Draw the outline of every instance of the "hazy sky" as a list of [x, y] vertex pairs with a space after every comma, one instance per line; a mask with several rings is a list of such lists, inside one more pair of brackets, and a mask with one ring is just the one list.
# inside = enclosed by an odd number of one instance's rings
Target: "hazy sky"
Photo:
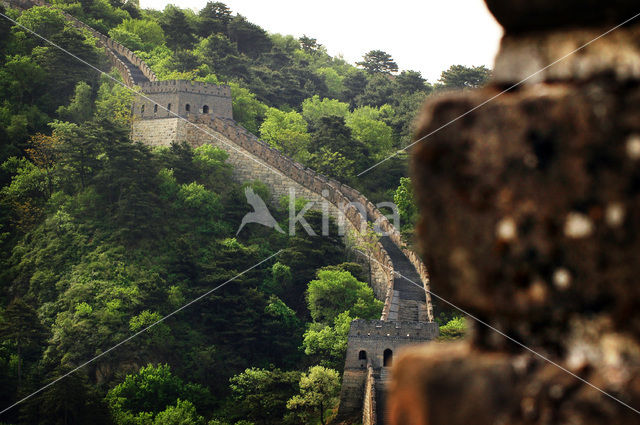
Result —
[[[363, 54], [370, 50], [379, 49], [391, 54], [401, 69], [419, 70], [432, 83], [439, 78], [440, 72], [453, 64], [474, 65], [492, 65], [502, 31], [481, 0], [329, 0], [317, 1], [285, 0], [221, 0], [235, 13], [240, 13], [269, 32], [293, 35], [297, 37], [305, 34], [316, 39], [325, 46], [331, 55], [341, 55], [351, 63], [361, 60]], [[201, 9], [208, 0], [140, 0], [141, 7], [163, 9], [166, 4], [172, 3], [184, 8]]]

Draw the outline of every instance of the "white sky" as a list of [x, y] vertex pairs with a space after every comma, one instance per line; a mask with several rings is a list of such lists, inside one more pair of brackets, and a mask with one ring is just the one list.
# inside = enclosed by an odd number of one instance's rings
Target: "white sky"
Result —
[[[454, 64], [492, 66], [502, 32], [501, 28], [487, 10], [483, 0], [325, 0], [321, 1], [283, 0], [222, 0], [234, 13], [239, 13], [271, 33], [291, 34], [297, 37], [306, 34], [325, 46], [331, 55], [341, 55], [352, 64], [361, 60], [363, 55], [370, 50], [379, 49], [391, 54], [402, 70], [408, 69], [417, 70], [432, 83], [439, 78], [441, 71]], [[173, 3], [183, 8], [201, 9], [208, 0], [139, 0], [142, 8], [163, 9], [166, 4]]]

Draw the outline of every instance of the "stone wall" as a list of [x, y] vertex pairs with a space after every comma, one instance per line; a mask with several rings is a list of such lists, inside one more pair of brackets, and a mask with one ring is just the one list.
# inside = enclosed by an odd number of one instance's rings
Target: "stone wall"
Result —
[[[229, 153], [228, 161], [233, 167], [233, 177], [239, 181], [262, 181], [270, 188], [273, 202], [277, 202], [282, 196], [289, 196], [290, 187], [295, 189], [296, 196], [315, 202], [321, 208], [323, 203], [327, 203], [329, 213], [348, 233], [357, 238], [368, 223], [362, 214], [340, 190], [341, 186], [347, 187], [334, 180], [321, 176], [286, 157], [232, 121], [215, 117], [202, 115], [191, 117], [189, 121], [179, 118], [169, 118], [154, 120], [135, 120], [133, 124], [132, 136], [134, 140], [151, 145], [163, 145], [168, 146], [171, 142], [185, 140], [193, 146], [199, 146], [206, 143], [213, 144]], [[390, 295], [393, 291], [393, 263], [379, 242], [373, 252], [375, 260], [372, 264], [373, 274], [373, 290], [379, 298], [390, 304]]]
[[132, 140], [140, 142], [150, 146], [169, 146], [168, 140], [187, 141], [187, 136], [184, 121], [180, 118], [163, 118], [165, 119], [149, 120], [134, 119], [132, 127]]

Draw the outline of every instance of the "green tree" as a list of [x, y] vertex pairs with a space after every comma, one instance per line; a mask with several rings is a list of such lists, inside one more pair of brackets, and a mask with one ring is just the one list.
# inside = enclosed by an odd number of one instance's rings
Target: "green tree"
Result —
[[[153, 20], [147, 19], [126, 19], [116, 27], [109, 31], [109, 36], [114, 39], [126, 45], [134, 50], [140, 50], [151, 51], [165, 42], [165, 34], [160, 24]], [[127, 44], [127, 40], [135, 40], [139, 45], [131, 47]], [[178, 19], [174, 17], [173, 19]]]
[[302, 345], [306, 355], [312, 356], [312, 358], [329, 367], [338, 368], [343, 367], [346, 353], [348, 334], [353, 318], [349, 315], [349, 311], [345, 311], [337, 316], [332, 325], [324, 325], [321, 323], [311, 323], [305, 332]]
[[394, 84], [387, 74], [376, 73], [369, 78], [364, 90], [360, 95], [356, 97], [355, 101], [358, 106], [364, 106], [366, 105], [376, 107], [380, 107], [393, 101], [394, 91]]
[[309, 37], [305, 35], [303, 35], [303, 36], [299, 38], [300, 47], [307, 53], [311, 53], [315, 52], [319, 49], [321, 45], [317, 43], [317, 39]]
[[450, 68], [442, 72], [439, 82], [442, 88], [449, 89], [457, 89], [478, 88], [485, 84], [491, 76], [491, 70], [482, 65], [469, 67], [461, 65], [452, 65]]
[[372, 223], [368, 221], [366, 230], [358, 235], [354, 235], [353, 237], [356, 241], [355, 247], [366, 255], [368, 267], [368, 282], [371, 286], [373, 278], [373, 256], [380, 238], [380, 235], [375, 230]]
[[14, 55], [7, 57], [0, 69], [0, 92], [4, 100], [11, 100], [16, 103], [35, 101], [39, 92], [44, 87], [47, 76], [46, 70], [29, 56]]
[[[216, 33], [211, 35], [199, 42], [194, 51], [193, 51], [200, 62], [209, 66], [217, 75], [226, 77], [230, 79], [241, 80], [243, 76], [249, 76], [250, 60], [244, 55], [240, 53], [236, 43], [232, 41], [225, 35]], [[234, 86], [239, 87], [239, 83], [235, 82], [231, 86], [234, 91]]]
[[240, 52], [244, 53], [250, 57], [255, 58], [261, 54], [269, 51], [272, 47], [272, 43], [266, 32], [258, 26], [246, 20], [246, 18], [238, 14], [227, 24], [228, 31], [228, 35], [231, 40], [236, 43]]
[[195, 406], [190, 401], [178, 399], [175, 406], [169, 406], [163, 411], [157, 414], [153, 422], [153, 425], [205, 425], [205, 421], [203, 417], [197, 414]]
[[352, 137], [366, 146], [373, 160], [378, 160], [388, 156], [393, 146], [393, 130], [382, 120], [383, 116], [393, 116], [393, 111], [390, 106], [386, 105], [381, 108], [376, 108], [368, 106], [364, 106], [356, 109], [352, 113], [348, 115], [345, 124], [350, 128]]
[[233, 118], [248, 130], [254, 134], [258, 134], [262, 122], [268, 109], [265, 104], [256, 99], [256, 96], [249, 89], [242, 87], [237, 83], [231, 82], [230, 84], [233, 102]]
[[285, 372], [279, 369], [269, 369], [250, 368], [230, 379], [230, 387], [234, 400], [238, 403], [236, 407], [241, 418], [260, 424], [280, 424], [286, 412], [287, 401], [298, 391], [299, 372]]
[[[20, 406], [20, 423], [36, 423], [44, 425], [78, 425], [90, 423], [97, 425], [113, 425], [108, 408], [98, 390], [90, 381], [83, 371], [76, 371], [43, 391], [38, 397], [33, 397]], [[68, 372], [70, 368], [57, 368], [48, 374], [44, 382], [48, 383]]]
[[62, 106], [58, 108], [57, 112], [62, 118], [79, 124], [91, 118], [93, 114], [94, 103], [92, 97], [92, 90], [90, 86], [84, 82], [80, 82], [75, 88], [74, 96], [72, 98], [68, 106]]
[[337, 99], [342, 97], [345, 90], [344, 82], [344, 77], [341, 75], [334, 69], [330, 67], [321, 67], [316, 70], [316, 75], [317, 74], [323, 78], [326, 84], [329, 96]]
[[205, 38], [212, 34], [221, 33], [226, 33], [228, 24], [232, 18], [231, 16], [231, 12], [225, 4], [220, 2], [213, 2], [209, 1], [198, 13], [199, 20], [197, 28], [198, 28], [198, 35]]
[[46, 177], [47, 185], [46, 193], [48, 198], [52, 195], [54, 190], [54, 170], [56, 166], [59, 155], [60, 139], [54, 135], [50, 136], [38, 133], [31, 137], [29, 143], [29, 147], [25, 150], [31, 161], [39, 168], [44, 171]]
[[202, 408], [207, 403], [210, 395], [207, 389], [197, 384], [186, 383], [178, 377], [172, 374], [168, 365], [162, 365], [154, 366], [150, 364], [134, 374], [127, 375], [124, 381], [108, 391], [106, 399], [115, 417], [131, 414], [135, 415], [144, 412], [156, 415], [164, 410], [169, 406], [180, 405], [179, 400], [187, 400]]
[[429, 93], [432, 89], [431, 85], [423, 78], [420, 72], [408, 70], [406, 71], [402, 71], [395, 79], [396, 91], [402, 95], [411, 94], [417, 92], [424, 92]]
[[274, 108], [269, 108], [265, 114], [265, 118], [260, 127], [260, 135], [267, 143], [294, 158], [304, 158], [307, 154], [310, 136], [307, 130], [307, 124], [302, 115], [294, 111], [288, 112], [284, 112]]
[[0, 336], [3, 340], [10, 341], [15, 344], [17, 357], [17, 387], [21, 388], [22, 372], [22, 366], [25, 357], [33, 360], [33, 355], [39, 351], [46, 337], [46, 331], [39, 318], [35, 309], [19, 298], [13, 301], [2, 314], [0, 324]]
[[307, 293], [307, 301], [311, 316], [316, 322], [331, 323], [342, 312], [349, 310], [354, 317], [369, 319], [379, 317], [382, 306], [381, 301], [375, 299], [372, 289], [365, 283], [359, 281], [347, 271], [331, 270], [319, 270], [316, 279], [311, 281], [308, 286]]
[[318, 127], [322, 118], [325, 117], [335, 116], [345, 118], [349, 115], [349, 105], [334, 99], [325, 98], [321, 100], [319, 96], [316, 95], [311, 98], [305, 99], [302, 104], [302, 115], [307, 122], [314, 128]]
[[342, 82], [345, 88], [340, 99], [350, 104], [351, 108], [356, 107], [356, 99], [363, 94], [367, 86], [368, 82], [367, 74], [361, 70], [352, 68], [349, 71], [344, 78]]
[[372, 74], [377, 73], [390, 74], [398, 72], [398, 66], [389, 53], [379, 50], [372, 50], [365, 54], [362, 61], [357, 63], [360, 66], [368, 72]]
[[439, 340], [453, 340], [462, 339], [466, 333], [467, 327], [466, 319], [461, 316], [454, 315], [447, 323], [439, 327], [440, 333]]
[[326, 414], [328, 410], [334, 403], [340, 387], [339, 375], [337, 371], [320, 366], [314, 366], [309, 369], [308, 373], [302, 375], [299, 382], [300, 390], [300, 394], [293, 397], [287, 402], [287, 408], [307, 418], [312, 414], [319, 414], [319, 419], [322, 425], [326, 424]]
[[401, 177], [399, 186], [398, 186], [394, 194], [394, 202], [398, 208], [399, 213], [402, 221], [402, 227], [407, 226], [414, 227], [418, 213], [417, 207], [415, 203], [413, 189], [411, 179], [406, 177]]
[[190, 48], [195, 41], [192, 28], [191, 23], [184, 11], [173, 5], [167, 5], [165, 8], [161, 18], [160, 24], [166, 36], [166, 40], [167, 46], [175, 52], [177, 50]]
[[353, 176], [356, 169], [364, 169], [370, 160], [367, 146], [362, 142], [351, 137], [351, 130], [346, 125], [344, 118], [333, 115], [320, 118], [320, 122], [311, 129], [311, 142], [309, 146], [311, 156], [308, 162], [316, 171], [348, 183]]

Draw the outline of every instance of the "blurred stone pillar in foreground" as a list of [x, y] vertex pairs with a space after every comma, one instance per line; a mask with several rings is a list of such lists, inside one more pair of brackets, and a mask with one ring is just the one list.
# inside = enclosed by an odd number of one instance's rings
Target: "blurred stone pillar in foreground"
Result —
[[640, 17], [530, 78], [520, 86], [480, 107], [482, 103], [640, 12], [637, 1], [555, 0], [487, 0], [488, 7], [506, 29], [490, 86], [483, 89], [441, 96], [425, 105], [416, 139], [420, 138], [474, 108], [479, 108], [416, 145], [413, 154], [413, 177], [421, 212], [418, 232], [433, 291], [616, 398], [618, 402], [484, 326], [476, 323], [467, 342], [434, 344], [406, 351], [397, 361], [390, 390], [389, 414], [392, 425], [525, 424], [639, 424], [640, 415], [619, 402], [640, 409]]

